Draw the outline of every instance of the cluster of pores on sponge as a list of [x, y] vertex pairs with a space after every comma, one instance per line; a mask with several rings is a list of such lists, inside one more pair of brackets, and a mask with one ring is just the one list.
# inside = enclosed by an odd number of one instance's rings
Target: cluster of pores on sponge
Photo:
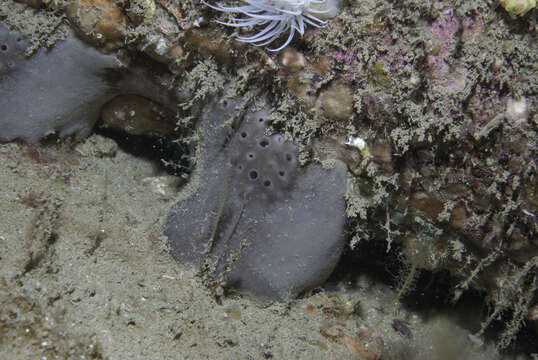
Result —
[[265, 135], [266, 121], [266, 111], [260, 111], [247, 116], [246, 120], [238, 130], [231, 145], [231, 161], [234, 179], [244, 197], [262, 196], [269, 200], [274, 200], [281, 197], [284, 192], [289, 189], [296, 175], [297, 163], [297, 146], [290, 142], [286, 142], [283, 135], [277, 134], [269, 136]]

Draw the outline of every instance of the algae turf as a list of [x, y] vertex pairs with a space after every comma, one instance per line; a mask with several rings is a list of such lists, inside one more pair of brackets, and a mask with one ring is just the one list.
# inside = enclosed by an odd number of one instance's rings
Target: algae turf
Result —
[[[533, 274], [526, 269], [535, 267], [535, 191], [528, 189], [536, 187], [536, 124], [532, 110], [523, 120], [510, 122], [504, 116], [512, 97], [536, 105], [537, 78], [535, 68], [534, 17], [512, 19], [500, 10], [481, 2], [408, 2], [404, 3], [352, 2], [352, 6], [322, 31], [323, 36], [312, 36], [313, 48], [319, 56], [328, 56], [333, 59], [335, 76], [344, 78], [356, 92], [356, 117], [349, 122], [370, 146], [378, 139], [388, 140], [391, 148], [393, 170], [388, 173], [375, 163], [376, 155], [362, 167], [370, 176], [354, 179], [348, 194], [348, 212], [355, 224], [355, 233], [351, 244], [361, 250], [360, 240], [386, 240], [388, 250], [392, 242], [401, 243], [405, 254], [422, 268], [435, 269], [448, 268], [460, 281], [456, 294], [470, 286], [488, 291], [492, 310], [478, 334], [483, 334], [491, 319], [503, 311], [509, 312], [506, 329], [499, 337], [499, 347], [504, 348], [514, 339], [523, 317], [530, 316], [536, 289]], [[491, 281], [504, 282], [519, 273], [522, 283], [509, 288], [485, 285]], [[334, 132], [345, 131], [342, 127], [335, 126]]]

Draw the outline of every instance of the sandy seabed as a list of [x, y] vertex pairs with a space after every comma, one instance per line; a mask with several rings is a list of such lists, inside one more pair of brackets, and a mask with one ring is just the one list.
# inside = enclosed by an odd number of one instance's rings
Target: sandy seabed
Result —
[[[384, 317], [383, 310], [388, 307], [396, 292], [365, 274], [338, 286], [336, 291], [323, 291], [286, 303], [260, 304], [251, 299], [237, 295], [225, 296], [217, 302], [192, 270], [173, 260], [168, 254], [160, 223], [174, 200], [172, 187], [156, 187], [154, 183], [167, 184], [166, 178], [154, 164], [118, 150], [113, 156], [100, 157], [92, 154], [100, 140], [96, 135], [74, 150], [62, 146], [36, 147], [11, 143], [0, 146], [1, 213], [0, 222], [0, 359], [376, 359], [497, 359], [493, 345], [478, 346], [470, 339], [471, 330], [462, 325], [462, 315], [454, 312], [420, 313], [398, 306], [394, 315]], [[394, 330], [392, 325], [393, 318], [401, 319], [412, 334]]]

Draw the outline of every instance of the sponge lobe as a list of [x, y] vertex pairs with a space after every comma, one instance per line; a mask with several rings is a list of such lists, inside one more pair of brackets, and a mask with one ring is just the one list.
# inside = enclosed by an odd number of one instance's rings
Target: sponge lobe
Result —
[[268, 113], [265, 109], [254, 113], [249, 113], [246, 117], [244, 123], [238, 130], [231, 143], [231, 164], [233, 168], [234, 185], [247, 200], [257, 197], [268, 201], [282, 198], [287, 190], [292, 186], [297, 170], [297, 147], [290, 142], [285, 141], [284, 137], [279, 134], [266, 137], [265, 132]]

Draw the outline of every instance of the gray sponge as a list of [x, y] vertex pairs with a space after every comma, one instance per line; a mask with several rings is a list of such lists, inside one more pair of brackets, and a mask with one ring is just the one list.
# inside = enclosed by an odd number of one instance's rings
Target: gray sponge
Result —
[[42, 49], [29, 58], [25, 58], [22, 44], [17, 41], [21, 36], [15, 32], [7, 30], [0, 22], [0, 46], [5, 49], [1, 58], [0, 107], [2, 114], [0, 118], [0, 141], [7, 141], [17, 138], [30, 142], [35, 142], [46, 133], [56, 131], [61, 135], [79, 134], [87, 135], [97, 120], [101, 105], [110, 98], [108, 83], [104, 79], [105, 69], [120, 67], [112, 56], [104, 55], [71, 36], [64, 41], [57, 42], [52, 49], [46, 51]]
[[343, 233], [345, 210], [346, 166], [338, 161], [334, 169], [326, 170], [315, 164], [302, 168], [298, 167], [296, 146], [279, 135], [265, 136], [267, 110], [249, 111], [236, 131], [221, 123], [235, 110], [233, 102], [222, 104], [215, 102], [203, 110], [199, 129], [202, 146], [196, 177], [200, 184], [196, 190], [183, 194], [184, 199], [172, 207], [165, 225], [165, 233], [168, 237], [172, 256], [182, 262], [193, 263], [215, 280], [222, 279], [229, 285], [256, 295], [273, 299], [284, 299], [321, 284], [326, 280], [336, 265], [344, 246]]
[[56, 42], [52, 49], [41, 49], [30, 57], [26, 57], [24, 52], [29, 43], [18, 32], [9, 30], [0, 22], [0, 141], [19, 139], [29, 142], [36, 142], [49, 133], [54, 132], [61, 136], [74, 135], [80, 138], [86, 136], [92, 129], [99, 116], [101, 105], [120, 94], [135, 94], [145, 96], [156, 102], [176, 108], [177, 100], [175, 94], [162, 84], [161, 75], [157, 76], [143, 67], [123, 68], [114, 56], [105, 54], [86, 44], [70, 33], [65, 40]]

